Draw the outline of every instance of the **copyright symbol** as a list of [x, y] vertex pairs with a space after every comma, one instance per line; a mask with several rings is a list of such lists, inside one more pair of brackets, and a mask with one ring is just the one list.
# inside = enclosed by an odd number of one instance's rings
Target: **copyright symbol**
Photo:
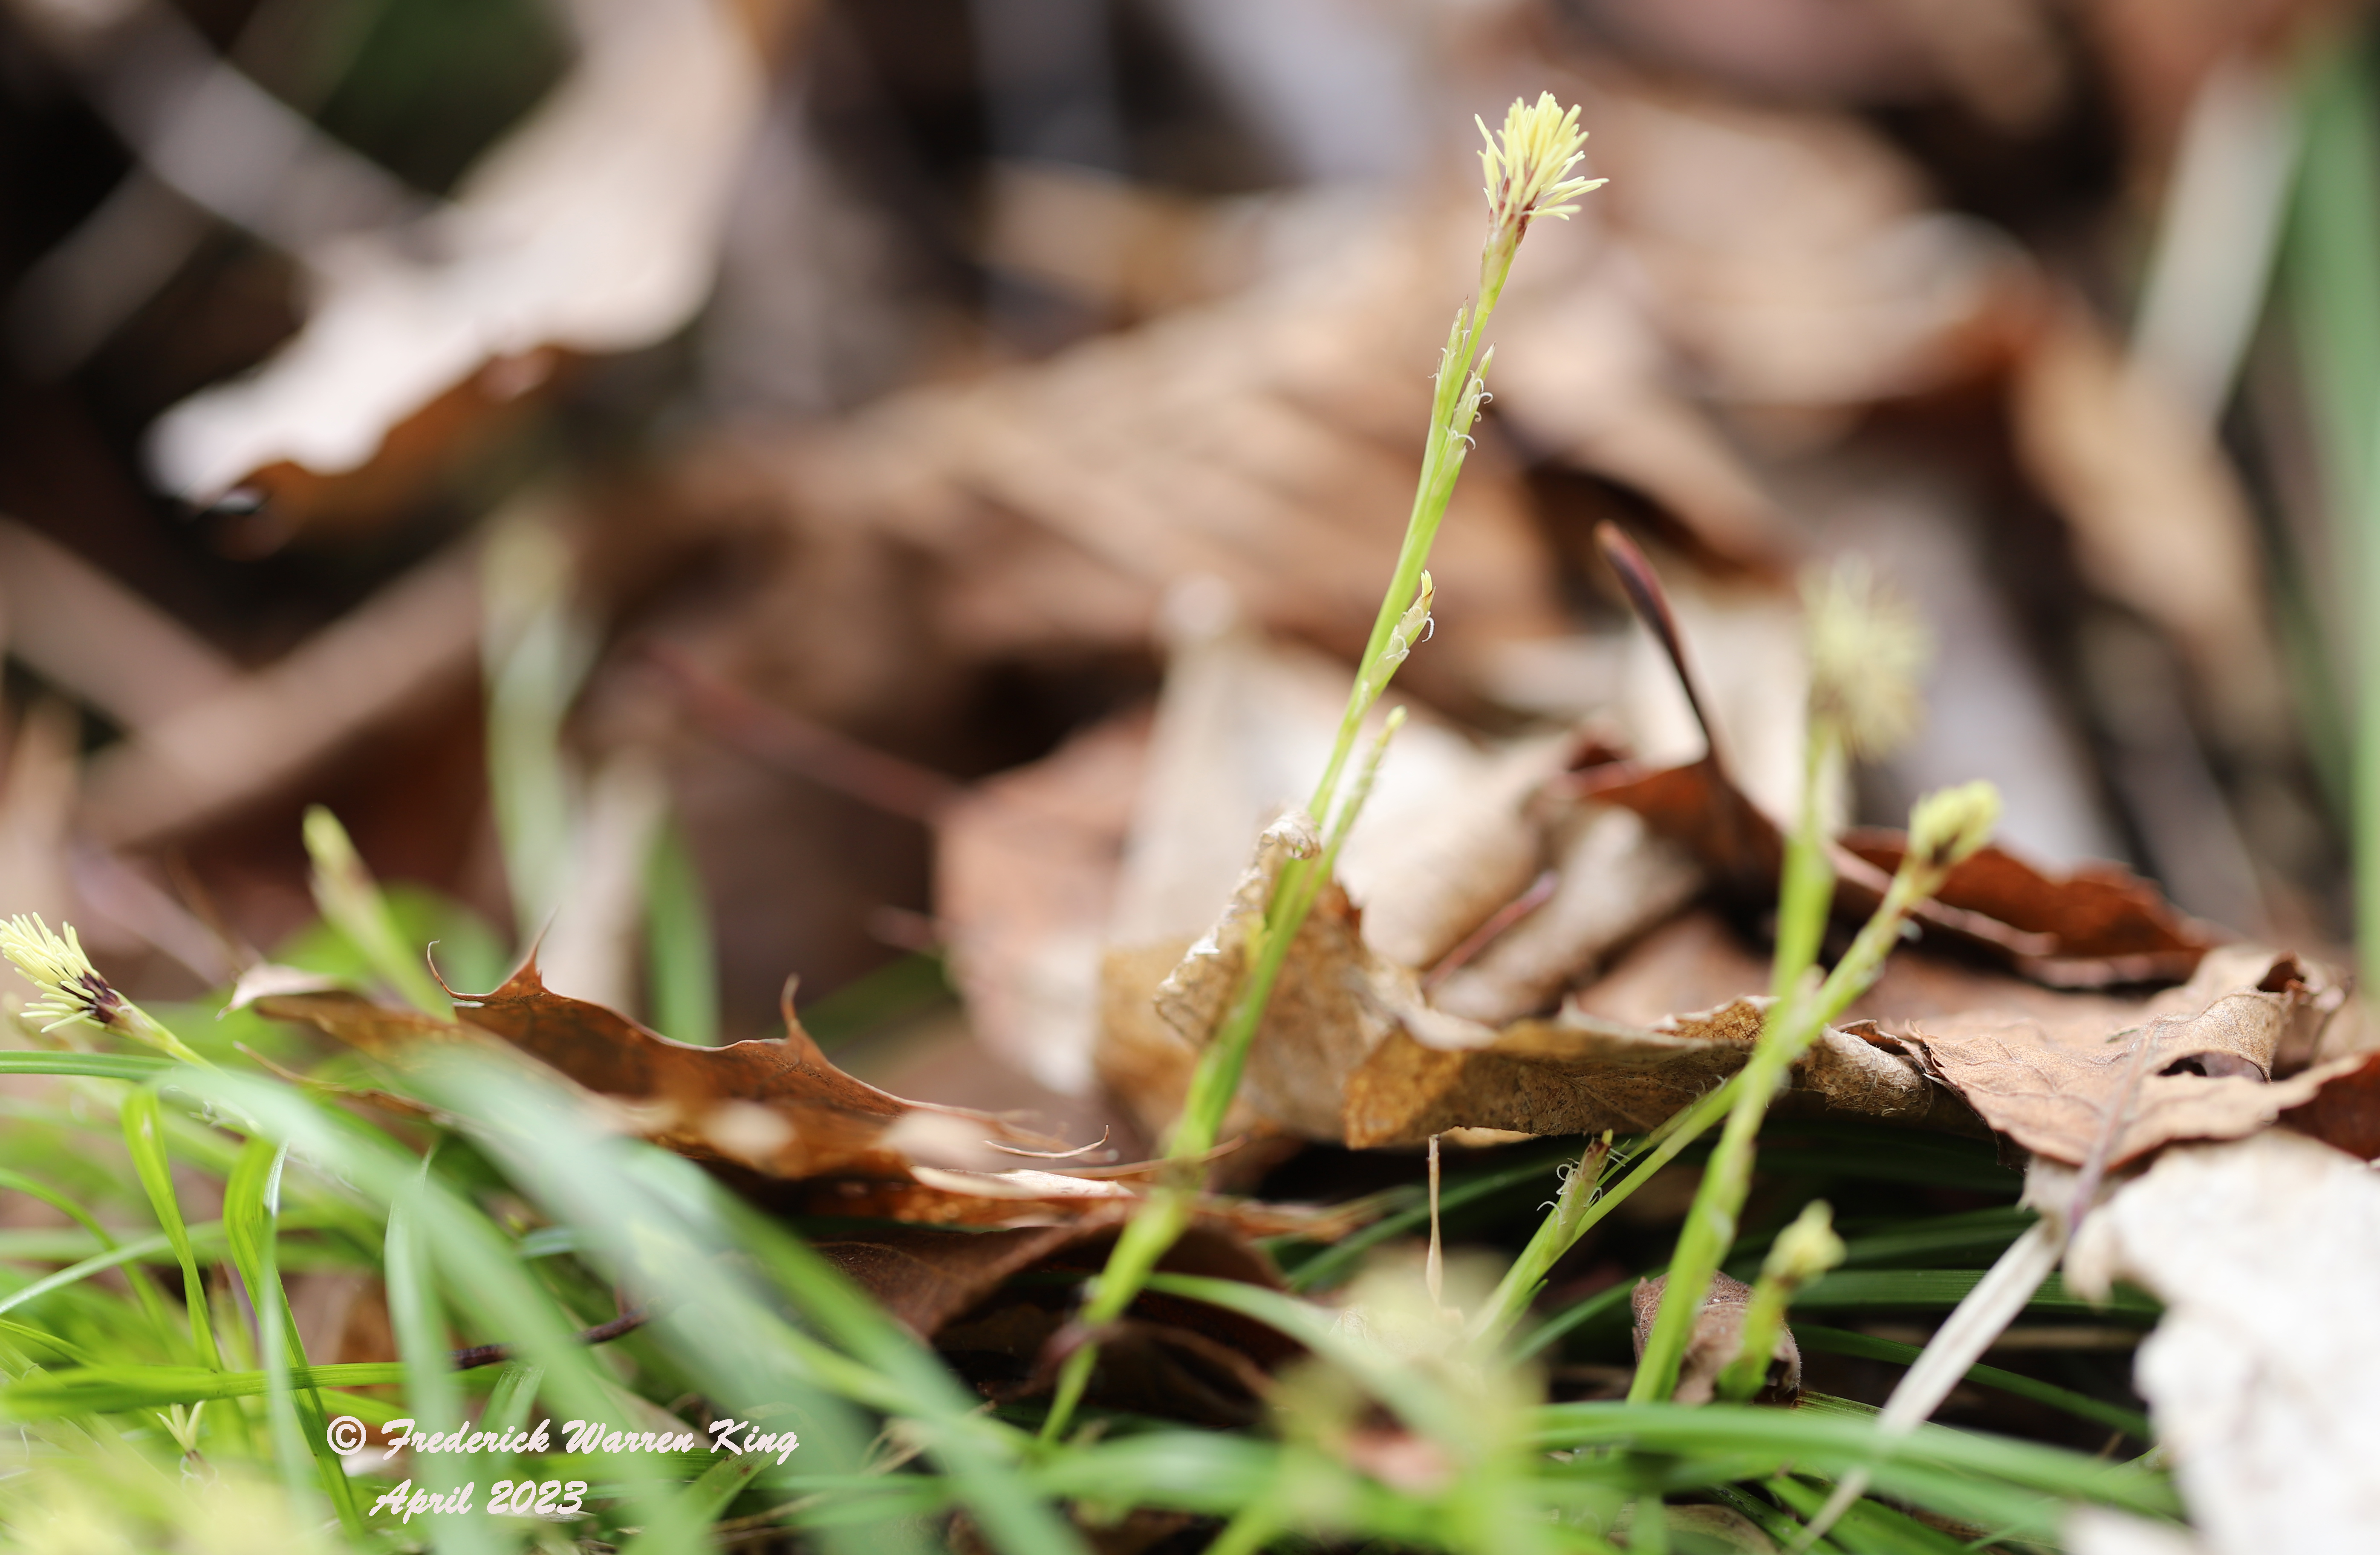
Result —
[[330, 1420], [326, 1435], [328, 1441], [334, 1450], [342, 1454], [353, 1452], [368, 1445], [369, 1434], [363, 1422], [352, 1415], [342, 1415]]

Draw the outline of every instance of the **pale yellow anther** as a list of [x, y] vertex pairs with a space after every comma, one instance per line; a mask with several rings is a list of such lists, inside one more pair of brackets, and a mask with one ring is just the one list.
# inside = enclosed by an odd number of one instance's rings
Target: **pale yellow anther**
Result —
[[1583, 157], [1586, 133], [1578, 128], [1579, 108], [1563, 109], [1548, 91], [1532, 106], [1517, 97], [1507, 113], [1500, 134], [1491, 134], [1482, 120], [1475, 119], [1488, 147], [1480, 153], [1487, 198], [1495, 225], [1518, 231], [1539, 215], [1566, 218], [1577, 209], [1570, 200], [1605, 182], [1569, 176]]
[[113, 1026], [124, 1002], [90, 962], [71, 924], [64, 927], [63, 936], [52, 930], [39, 915], [18, 915], [0, 927], [0, 950], [40, 991], [40, 998], [24, 1007], [24, 1014], [46, 1031], [82, 1019], [105, 1027]]

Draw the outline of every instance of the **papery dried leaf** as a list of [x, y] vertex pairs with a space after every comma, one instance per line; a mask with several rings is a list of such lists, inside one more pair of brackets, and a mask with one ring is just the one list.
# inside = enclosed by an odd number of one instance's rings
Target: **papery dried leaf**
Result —
[[2371, 1466], [2380, 1460], [2380, 1420], [2370, 1402], [2380, 1391], [2380, 1308], [2371, 1297], [2380, 1280], [2380, 1179], [2365, 1165], [2284, 1129], [2247, 1139], [2172, 1148], [2084, 1220], [2067, 1258], [2068, 1278], [2085, 1294], [2104, 1293], [2116, 1278], [2134, 1281], [2167, 1304], [2166, 1317], [2139, 1351], [2134, 1373], [2192, 1517], [2213, 1555], [2380, 1549], [2380, 1494]]
[[1254, 860], [1243, 874], [1216, 924], [1186, 952], [1180, 966], [1160, 983], [1157, 997], [1158, 1014], [1188, 1041], [1200, 1046], [1210, 1039], [1247, 966], [1247, 949], [1263, 923], [1281, 869], [1293, 858], [1313, 858], [1322, 847], [1314, 820], [1298, 811], [1279, 820], [1259, 836]]
[[[1497, 1030], [1433, 1012], [1410, 1000], [1390, 1005], [1398, 1025], [1347, 1082], [1342, 1120], [1346, 1143], [1355, 1148], [1416, 1143], [1455, 1127], [1490, 1127], [1545, 1136], [1650, 1129], [1741, 1068], [1758, 1037], [1769, 1001], [1747, 995], [1706, 1012], [1668, 1017], [1648, 1027], [1631, 1027], [1566, 1009], [1553, 1020], [1524, 1020]], [[1794, 1066], [1791, 1088], [1778, 1099], [1777, 1111], [1869, 1117], [1971, 1131], [1973, 1121], [1909, 1062], [1852, 1033], [1828, 1029]]]
[[2312, 1099], [2337, 1064], [2275, 1081], [2275, 1057], [2294, 1029], [2336, 1007], [2337, 991], [2324, 973], [2292, 957], [2230, 946], [2207, 957], [2192, 981], [2120, 1015], [2085, 1010], [2064, 1017], [1989, 1010], [1889, 1024], [1931, 1075], [1959, 1092], [1996, 1130], [2056, 1160], [2080, 1164], [2104, 1150], [2103, 1167], [2112, 1169], [2173, 1140], [2234, 1138], [2265, 1128], [2285, 1111]]
[[1039, 761], [980, 783], [936, 816], [935, 915], [946, 939], [953, 978], [965, 997], [970, 1027], [983, 1045], [1015, 1068], [1064, 1095], [1087, 1089], [1098, 1022], [1098, 966], [1135, 795], [1142, 783], [1149, 734], [1148, 716], [1136, 711], [1093, 726]]
[[[1953, 869], [1937, 900], [2025, 933], [2042, 936], [2052, 943], [2046, 954], [2017, 955], [2016, 968], [2036, 980], [2058, 987], [2092, 987], [2187, 979], [2220, 936], [2180, 912], [2149, 882], [2113, 864], [2087, 863], [2062, 876], [2053, 876], [1997, 847], [1986, 847]], [[1904, 832], [1865, 828], [1844, 835], [1841, 845], [1888, 877], [1898, 867], [1906, 846]]]
[[[968, 1225], [1040, 1225], [1127, 1213], [1142, 1194], [1126, 1184], [1043, 1171], [974, 1170], [1002, 1160], [988, 1143], [1052, 1144], [994, 1115], [905, 1100], [858, 1081], [833, 1065], [789, 1015], [787, 1038], [704, 1049], [674, 1042], [610, 1010], [545, 990], [531, 965], [481, 1001], [460, 1000], [452, 1023], [339, 991], [268, 996], [255, 1006], [268, 1016], [303, 1021], [381, 1058], [400, 1062], [440, 1045], [500, 1041], [549, 1065], [616, 1108], [615, 1125], [701, 1161], [757, 1198], [810, 1211]], [[1251, 1211], [1266, 1235], [1298, 1210]]]
[[1550, 896], [1430, 990], [1432, 1003], [1450, 1013], [1490, 1024], [1520, 1018], [1549, 1005], [1563, 989], [1589, 974], [1608, 952], [1672, 916], [1702, 885], [1702, 872], [1682, 849], [1650, 831], [1640, 817], [1623, 808], [1588, 806], [1562, 825], [1556, 879]]

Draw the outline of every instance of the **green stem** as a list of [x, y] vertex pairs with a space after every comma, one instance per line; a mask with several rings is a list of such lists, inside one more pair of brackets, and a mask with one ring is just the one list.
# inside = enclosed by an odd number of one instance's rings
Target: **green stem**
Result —
[[[1169, 1171], [1128, 1222], [1088, 1295], [1081, 1320], [1093, 1333], [1120, 1318], [1189, 1221], [1194, 1202], [1188, 1172], [1213, 1148], [1243, 1074], [1253, 1039], [1298, 933], [1367, 798], [1389, 743], [1404, 721], [1404, 710], [1392, 710], [1318, 858], [1289, 861], [1277, 882], [1264, 922], [1249, 945], [1253, 965], [1220, 1027], [1195, 1067], [1183, 1113], [1168, 1144]], [[1055, 1441], [1070, 1423], [1098, 1358], [1095, 1338], [1070, 1354], [1061, 1369], [1040, 1439]]]
[[[1471, 1329], [1475, 1346], [1487, 1347], [1500, 1342], [1527, 1311], [1553, 1262], [1726, 1113], [1736, 1093], [1737, 1078], [1732, 1076], [1663, 1123], [1642, 1141], [1645, 1153], [1606, 1164], [1606, 1172], [1628, 1166], [1627, 1174], [1583, 1206], [1566, 1229], [1548, 1233], [1560, 1216], [1560, 1205], [1505, 1277]], [[1557, 1237], [1565, 1239], [1548, 1256]]]
[[1875, 913], [1819, 990], [1798, 987], [1793, 994], [1771, 1005], [1753, 1053], [1741, 1072], [1729, 1115], [1677, 1244], [1664, 1295], [1628, 1396], [1632, 1403], [1669, 1399], [1676, 1389], [1679, 1367], [1713, 1275], [1735, 1237], [1738, 1215], [1748, 1194], [1756, 1138], [1771, 1099], [1783, 1087], [1791, 1066], [1835, 1017], [1872, 984], [1898, 937], [1900, 922], [1912, 907], [1938, 889], [1948, 868], [1924, 860], [1912, 845]]
[[1830, 913], [1835, 877], [1820, 812], [1820, 789], [1840, 760], [1841, 741], [1829, 722], [1815, 721], [1806, 745], [1803, 786], [1796, 826], [1787, 839], [1779, 899], [1779, 919], [1771, 994], [1781, 1004], [1787, 1001], [1815, 964]]
[[[1249, 1050], [1289, 954], [1366, 796], [1381, 753], [1402, 715], [1393, 713], [1360, 780], [1342, 805], [1338, 790], [1363, 726], [1411, 646], [1396, 641], [1400, 624], [1423, 597], [1427, 563], [1471, 444], [1470, 433], [1485, 398], [1484, 375], [1493, 351], [1481, 355], [1478, 344], [1510, 273], [1522, 232], [1493, 230], [1483, 255], [1481, 295], [1476, 305], [1459, 309], [1440, 356], [1421, 470], [1397, 561], [1370, 633], [1330, 757], [1307, 809], [1330, 838], [1320, 859], [1291, 859], [1277, 878], [1261, 927], [1248, 948], [1249, 972], [1196, 1066], [1167, 1152], [1174, 1172], [1135, 1213], [1091, 1292], [1083, 1319], [1094, 1331], [1121, 1316], [1190, 1219], [1184, 1176], [1214, 1145], [1244, 1073]], [[1067, 1429], [1096, 1363], [1096, 1342], [1080, 1345], [1062, 1364], [1039, 1438], [1053, 1442]]]

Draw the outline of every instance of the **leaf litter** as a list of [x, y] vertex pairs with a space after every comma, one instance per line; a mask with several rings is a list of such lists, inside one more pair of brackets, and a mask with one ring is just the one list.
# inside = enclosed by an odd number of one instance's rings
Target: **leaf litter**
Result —
[[[684, 533], [767, 532], [805, 562], [756, 565], [748, 595], [674, 635], [824, 717], [1030, 653], [1136, 650], [1189, 585], [1217, 584], [1245, 622], [1177, 638], [1158, 709], [1128, 709], [1049, 758], [936, 806], [939, 925], [982, 1038], [1062, 1093], [1105, 1084], [1154, 1140], [1177, 1113], [1284, 861], [1315, 853], [1311, 822], [1268, 831], [1236, 891], [1229, 878], [1309, 759], [1278, 726], [1222, 739], [1218, 721], [1316, 643], [1343, 650], [1385, 554], [1362, 518], [1408, 482], [1409, 334], [1455, 225], [1420, 205], [1366, 232], [1366, 266], [1282, 270], [1241, 295], [1031, 364], [909, 390], [829, 428], [710, 443], [674, 472]], [[1449, 634], [1485, 662], [1565, 625], [1515, 452], [1593, 477], [1686, 574], [1708, 569], [1742, 595], [1713, 627], [1755, 641], [1801, 541], [1778, 472], [1874, 408], [1978, 392], [2008, 397], [2016, 462], [2074, 532], [2086, 577], [2170, 636], [2228, 728], [2277, 699], [2243, 503], [2212, 439], [2177, 418], [2006, 238], [1937, 211], [1910, 162], [1852, 115], [1763, 107], [1609, 68], [1593, 82], [1617, 183], [1609, 215], [1540, 242], [1560, 262], [1515, 285], [1498, 417], [1521, 447], [1487, 438], [1443, 558]], [[1807, 678], [1789, 659], [1697, 636], [1640, 553], [1606, 543], [1595, 579], [1635, 613], [1624, 651], [1670, 679], [1667, 721], [1598, 680], [1591, 716], [1515, 736], [1476, 667], [1416, 663], [1446, 716], [1418, 715], [1390, 775], [1436, 731], [1438, 763], [1400, 812], [1386, 791], [1293, 947], [1217, 1159], [1252, 1182], [1310, 1142], [1382, 1152], [1431, 1145], [1434, 1242], [1437, 1140], [1651, 1131], [1738, 1074], [1775, 1006], [1763, 958], [1798, 789], [1797, 750], [1749, 727], [1743, 707], [1796, 710]], [[2312, 1302], [2372, 1272], [2351, 1228], [2380, 1087], [2344, 977], [2306, 954], [2234, 942], [2119, 868], [1987, 847], [1953, 869], [1880, 979], [1792, 1063], [1778, 1116], [1998, 1137], [2005, 1151], [2082, 1170], [2075, 1285], [2136, 1280], [2168, 1306], [2140, 1373], [2211, 1548], [2238, 1549], [2287, 1517], [2271, 1488], [2335, 1481], [2341, 1455], [2293, 1446], [2308, 1419], [2239, 1376], [2242, 1354], [2310, 1379], [2320, 1310], [2278, 1323], [2270, 1282], [2298, 1278]], [[1072, 1154], [1007, 1116], [905, 1100], [838, 1067], [787, 1011], [783, 1037], [697, 1049], [541, 986], [533, 964], [445, 1022], [321, 987], [261, 992], [257, 1004], [399, 1064], [443, 1043], [497, 1041], [583, 1086], [613, 1126], [691, 1157], [799, 1224], [854, 1282], [1002, 1402], [1030, 1396], [1065, 1350], [1067, 1297], [1147, 1193], [1148, 1166], [1017, 1159]], [[1245, 1426], [1301, 1348], [1207, 1303], [1155, 1293], [1105, 1337], [1112, 1406]], [[1402, 1201], [1378, 1197], [1335, 1214], [1210, 1196], [1162, 1272], [1271, 1290], [1279, 1270], [1249, 1239], [1321, 1242]], [[1840, 828], [1844, 796], [1832, 793], [1834, 948], [1884, 895], [1908, 845], [1900, 832]], [[1360, 1412], [1330, 1426], [1330, 1449], [1384, 1484], [1441, 1484], [1448, 1460]], [[1707, 1395], [1750, 1288], [1719, 1284], [1689, 1346], [1687, 1395]], [[1940, 66], [1991, 114], [2041, 122], [1991, 71]], [[1774, 1546], [1736, 1510], [1671, 1509], [1746, 1549]], [[1963, 58], [1951, 23], [1900, 18], [1942, 62]], [[820, 556], [861, 608], [815, 609]], [[613, 536], [593, 565], [636, 573], [636, 547]], [[2361, 1513], [2311, 1494], [2311, 1528]], [[365, 416], [364, 453], [411, 407]], [[703, 251], [709, 213], [669, 238]], [[1639, 1346], [1659, 1287], [1638, 1289]], [[2149, 516], [2182, 516], [2174, 547]]]

